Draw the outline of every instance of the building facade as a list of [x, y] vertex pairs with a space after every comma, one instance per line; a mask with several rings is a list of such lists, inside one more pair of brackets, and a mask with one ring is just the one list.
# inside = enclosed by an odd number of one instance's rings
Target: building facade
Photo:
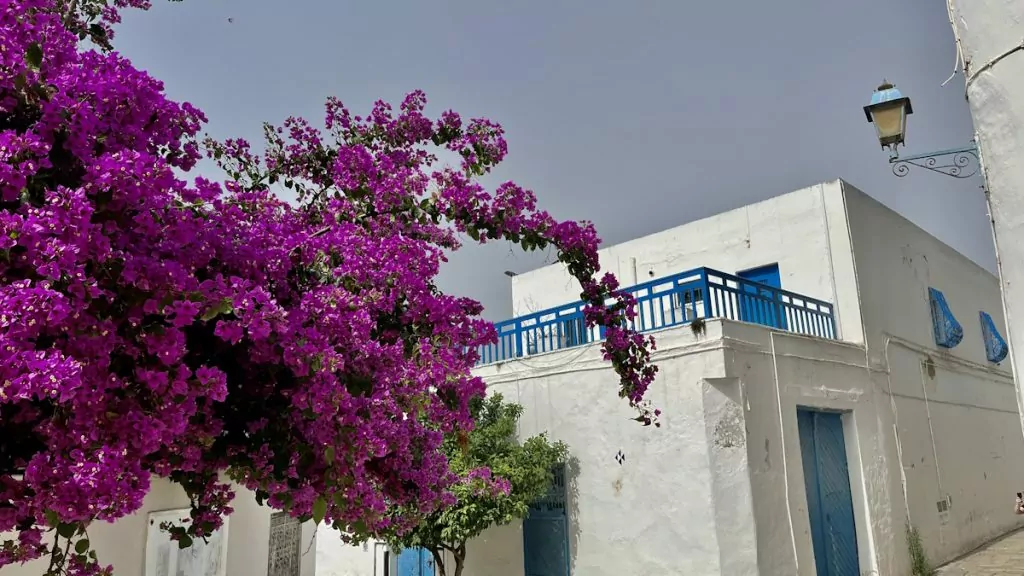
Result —
[[[913, 527], [930, 563], [939, 565], [1023, 524], [1014, 511], [1014, 494], [1024, 489], [1023, 443], [1006, 349], [998, 280], [990, 273], [845, 182], [835, 180], [601, 250], [601, 261], [637, 298], [640, 308], [635, 326], [656, 336], [659, 373], [647, 396], [662, 411], [661, 428], [640, 426], [616, 392], [617, 378], [599, 352], [600, 331], [582, 326], [577, 286], [559, 264], [512, 278], [514, 319], [496, 324], [500, 341], [481, 350], [479, 373], [491, 389], [525, 406], [520, 433], [525, 437], [542, 432], [569, 445], [571, 454], [552, 493], [523, 522], [493, 529], [468, 546], [466, 576], [536, 576], [649, 574], [798, 576], [910, 575], [908, 527]], [[372, 562], [374, 547], [362, 551], [326, 539], [318, 541], [318, 576], [380, 576], [383, 564]]]

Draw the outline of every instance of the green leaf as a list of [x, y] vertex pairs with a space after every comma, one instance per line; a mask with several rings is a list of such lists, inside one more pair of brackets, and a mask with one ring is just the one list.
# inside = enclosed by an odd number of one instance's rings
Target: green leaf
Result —
[[193, 539], [188, 535], [184, 533], [178, 541], [178, 545], [179, 549], [184, 549], [190, 547], [193, 543]]
[[52, 527], [56, 527], [60, 523], [58, 515], [55, 511], [51, 510], [46, 510], [45, 515], [46, 521], [48, 526]]
[[322, 522], [327, 510], [327, 503], [323, 497], [319, 496], [313, 503], [312, 512], [312, 517], [316, 525], [318, 525]]
[[89, 33], [96, 42], [100, 43], [104, 42], [108, 40], [107, 35], [107, 31], [100, 25], [96, 23], [90, 25], [89, 29]]
[[28, 46], [26, 53], [26, 62], [31, 69], [37, 70], [40, 68], [43, 57], [43, 52], [41, 46], [37, 43], [33, 43]]
[[90, 547], [90, 543], [88, 539], [81, 539], [76, 543], [75, 547], [75, 551], [79, 554], [84, 554], [88, 551]]
[[209, 321], [221, 315], [225, 315], [229, 313], [233, 312], [233, 301], [229, 298], [224, 298], [224, 299], [210, 307], [200, 318], [204, 321]]
[[332, 446], [328, 446], [325, 451], [325, 461], [328, 465], [332, 465], [335, 459], [336, 454], [335, 453], [335, 448]]
[[78, 527], [73, 523], [62, 523], [57, 526], [57, 533], [60, 537], [67, 538], [71, 538], [75, 533]]

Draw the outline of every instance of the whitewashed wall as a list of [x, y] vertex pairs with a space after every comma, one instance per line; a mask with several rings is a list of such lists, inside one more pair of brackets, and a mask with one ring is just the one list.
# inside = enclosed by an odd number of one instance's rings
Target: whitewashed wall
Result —
[[[1001, 334], [1006, 337], [998, 281], [993, 275], [921, 229], [848, 184], [843, 184], [862, 300], [869, 355], [874, 366], [889, 367], [895, 418], [898, 422], [911, 521], [920, 531], [930, 557], [936, 561], [948, 560], [1021, 524], [1020, 518], [1012, 514], [1015, 492], [1024, 490], [1024, 469], [1021, 456], [1023, 446], [1012, 379], [1007, 360], [1000, 366], [987, 362], [978, 311], [989, 312]], [[963, 341], [953, 349], [938, 348], [933, 339], [928, 292], [929, 285], [942, 291], [964, 332]], [[948, 513], [939, 513], [938, 501], [949, 496], [953, 501]]]
[[368, 542], [362, 545], [352, 545], [344, 543], [326, 527], [318, 536], [316, 542], [316, 576], [383, 576], [384, 570], [386, 545], [380, 542]]
[[892, 430], [887, 418], [887, 401], [874, 384], [866, 365], [863, 347], [849, 344], [803, 337], [739, 323], [724, 322], [723, 334], [732, 343], [726, 354], [729, 378], [737, 381], [743, 392], [748, 457], [757, 533], [758, 566], [762, 575], [787, 574], [816, 575], [808, 514], [797, 418], [798, 406], [847, 412], [843, 424], [851, 481], [861, 574], [896, 576], [903, 575], [899, 547], [903, 545], [902, 500], [896, 468], [896, 484], [891, 481]]
[[[148, 512], [188, 507], [189, 501], [183, 490], [177, 485], [161, 479], [154, 479], [140, 511], [115, 523], [96, 522], [88, 528], [88, 534], [102, 564], [113, 564], [116, 576], [144, 576]], [[234, 511], [229, 520], [228, 535], [227, 576], [266, 576], [268, 566], [270, 510], [257, 504], [253, 493], [236, 486], [236, 495], [233, 505]], [[315, 573], [314, 528], [308, 522], [303, 528], [301, 545], [302, 559], [301, 576], [311, 576]], [[46, 563], [41, 560], [27, 564], [2, 568], [2, 576], [38, 576], [45, 571]]]
[[[854, 252], [855, 263], [870, 351], [881, 353], [885, 338], [891, 335], [934, 348], [928, 300], [928, 286], [934, 287], [942, 291], [964, 331], [963, 343], [951, 350], [943, 350], [944, 354], [993, 367], [986, 359], [978, 314], [981, 310], [989, 312], [1004, 338], [1006, 334], [1001, 304], [999, 282], [995, 276], [911, 222], [849, 184], [842, 182]], [[1008, 362], [1000, 371], [1009, 374]]]
[[[616, 377], [600, 359], [595, 345], [479, 369], [492, 389], [526, 406], [521, 428], [523, 436], [543, 431], [569, 444], [574, 459], [570, 467], [569, 518], [572, 573], [600, 576], [625, 574], [679, 574], [745, 576], [787, 574], [814, 575], [814, 564], [804, 492], [796, 409], [800, 405], [852, 411], [847, 434], [851, 469], [867, 471], [852, 480], [864, 573], [899, 575], [895, 572], [872, 572], [880, 555], [891, 565], [902, 540], [902, 518], [896, 534], [888, 510], [903, 503], [889, 498], [889, 428], [878, 408], [888, 404], [877, 397], [861, 346], [776, 333], [764, 327], [712, 319], [703, 335], [694, 335], [687, 326], [656, 332], [659, 344], [655, 359], [662, 370], [649, 397], [664, 411], [662, 428], [644, 428], [629, 420], [629, 408], [615, 395]], [[484, 562], [493, 557], [522, 558], [521, 533], [513, 531], [505, 539], [493, 538], [486, 544], [472, 543], [469, 551], [481, 564], [469, 563], [466, 576], [522, 576], [522, 565], [503, 563], [501, 571]], [[622, 467], [613, 458], [619, 449], [627, 456]]]
[[[741, 490], [722, 501], [714, 488], [725, 480], [717, 474], [735, 474], [740, 486], [745, 485], [745, 467], [735, 468], [725, 463], [713, 470], [709, 462], [709, 444], [705, 420], [705, 377], [725, 376], [718, 321], [707, 323], [707, 335], [697, 339], [687, 327], [661, 332], [656, 358], [661, 370], [648, 396], [664, 413], [661, 428], [643, 427], [629, 418], [633, 413], [617, 394], [617, 378], [600, 356], [596, 345], [543, 355], [522, 361], [478, 369], [491, 390], [525, 406], [520, 432], [523, 437], [546, 431], [551, 438], [567, 442], [573, 457], [568, 466], [568, 490], [570, 561], [572, 573], [589, 575], [658, 574], [716, 575], [749, 573], [725, 569], [729, 555], [743, 556], [744, 549], [720, 546], [719, 516], [738, 513], [733, 509], [737, 501], [743, 509]], [[522, 576], [522, 534], [518, 526], [504, 528], [504, 538], [493, 532], [486, 543], [470, 543], [467, 576]], [[753, 518], [748, 501], [742, 520], [724, 519], [725, 524], [735, 530], [730, 539], [747, 529], [746, 560], [753, 559]], [[712, 401], [720, 411], [722, 399], [712, 392]], [[620, 450], [626, 457], [621, 466], [614, 457]]]
[[[1005, 496], [1024, 473], [1019, 457], [1024, 443], [1014, 434], [1013, 389], [1001, 376], [971, 365], [933, 356], [935, 380], [926, 375], [929, 404], [912, 396], [921, 387], [921, 364], [926, 354], [909, 342], [891, 346], [892, 375], [874, 361], [869, 371], [863, 346], [801, 337], [732, 321], [710, 321], [705, 336], [694, 337], [686, 327], [660, 332], [657, 360], [662, 371], [651, 397], [665, 412], [662, 429], [642, 428], [627, 420], [628, 410], [614, 394], [615, 378], [590, 346], [481, 369], [492, 388], [526, 405], [522, 428], [524, 436], [542, 431], [569, 443], [575, 459], [570, 469], [570, 542], [573, 574], [669, 573], [738, 575], [815, 574], [796, 413], [799, 406], [843, 411], [862, 574], [907, 576], [909, 572], [905, 526], [907, 504], [933, 563], [950, 559], [977, 544], [1022, 525]], [[522, 576], [522, 537], [517, 525], [489, 533], [487, 542], [471, 542], [467, 576]], [[939, 516], [935, 506], [938, 482], [954, 499], [949, 514]], [[622, 467], [612, 457], [620, 448], [628, 457]], [[894, 412], [888, 391], [890, 378], [897, 408]], [[951, 464], [937, 470], [934, 460]], [[898, 413], [899, 445], [894, 426]]]
[[[778, 262], [783, 288], [835, 304], [837, 314], [837, 326], [842, 339], [852, 342], [862, 342], [860, 316], [850, 253], [850, 236], [846, 227], [841, 180], [817, 185], [602, 249], [600, 259], [603, 269], [614, 273], [624, 287], [701, 267], [709, 267], [731, 274]], [[512, 277], [513, 311], [516, 316], [579, 300], [580, 287], [560, 263]]]

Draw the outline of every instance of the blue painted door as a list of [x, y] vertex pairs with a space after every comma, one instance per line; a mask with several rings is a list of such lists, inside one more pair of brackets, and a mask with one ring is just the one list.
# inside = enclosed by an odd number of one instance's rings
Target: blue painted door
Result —
[[420, 548], [407, 548], [402, 550], [397, 559], [397, 576], [435, 576], [434, 561], [432, 555], [428, 550]]
[[841, 414], [799, 409], [797, 415], [809, 516], [817, 576], [859, 576], [860, 572], [848, 465]]
[[523, 523], [525, 576], [569, 576], [569, 558], [566, 505], [566, 490], [564, 466], [560, 466], [555, 469], [554, 479], [547, 495], [541, 500], [532, 504]]
[[770, 288], [781, 289], [781, 276], [777, 263], [737, 273], [738, 277], [748, 281], [741, 284], [739, 297], [740, 320], [782, 329], [786, 329], [786, 320], [784, 311], [778, 297], [778, 293]]

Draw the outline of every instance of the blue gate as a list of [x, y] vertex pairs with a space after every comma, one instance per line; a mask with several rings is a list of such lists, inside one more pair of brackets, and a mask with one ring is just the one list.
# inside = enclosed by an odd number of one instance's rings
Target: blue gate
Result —
[[798, 409], [797, 415], [808, 509], [817, 576], [860, 576], [855, 524], [845, 444], [841, 414]]
[[525, 576], [569, 576], [569, 555], [566, 504], [566, 487], [564, 466], [558, 466], [554, 471], [554, 478], [548, 493], [544, 498], [530, 506], [529, 513], [523, 523]]
[[739, 277], [752, 283], [742, 283], [739, 290], [740, 320], [785, 330], [787, 325], [784, 307], [776, 300], [778, 293], [774, 291], [766, 289], [762, 285], [781, 290], [781, 275], [777, 264], [765, 266], [737, 273]]
[[406, 548], [401, 551], [397, 559], [397, 576], [435, 576], [434, 563], [432, 555], [428, 550], [420, 548]]

